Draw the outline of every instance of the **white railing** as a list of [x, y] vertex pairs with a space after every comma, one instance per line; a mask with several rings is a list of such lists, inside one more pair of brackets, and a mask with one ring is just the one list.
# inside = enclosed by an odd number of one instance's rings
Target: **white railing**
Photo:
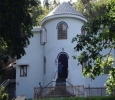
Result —
[[55, 69], [55, 74], [54, 79], [55, 81], [58, 77], [58, 73], [57, 69]]
[[0, 90], [2, 87], [6, 87], [10, 82], [15, 82], [15, 79], [7, 79], [0, 85]]
[[[80, 96], [84, 96], [84, 91], [83, 93], [79, 91], [81, 90], [78, 90], [77, 89], [78, 87], [80, 88], [78, 89], [83, 88], [85, 87], [79, 86], [81, 87], [78, 86], [60, 86], [56, 86], [56, 88], [54, 87], [44, 87], [43, 89], [48, 91], [44, 91], [38, 92], [40, 91], [40, 87], [35, 87], [34, 90], [34, 99], [45, 98], [58, 98], [65, 97]], [[74, 91], [72, 90], [76, 90], [77, 91]], [[70, 90], [71, 90], [71, 91], [67, 91]], [[42, 93], [43, 92], [45, 93]]]
[[[66, 86], [70, 86], [70, 84], [69, 83], [72, 83], [70, 82], [69, 74], [71, 74], [69, 73], [69, 69], [68, 69], [68, 76], [67, 78], [66, 81], [68, 81], [68, 82], [66, 82]], [[69, 83], [68, 82], [69, 82]]]
[[0, 86], [0, 90], [2, 87], [6, 87], [9, 83], [10, 79], [6, 79]]
[[55, 75], [53, 80], [51, 81], [53, 81], [52, 86], [55, 87], [56, 85], [56, 81], [58, 77], [58, 72], [56, 68], [55, 70]]

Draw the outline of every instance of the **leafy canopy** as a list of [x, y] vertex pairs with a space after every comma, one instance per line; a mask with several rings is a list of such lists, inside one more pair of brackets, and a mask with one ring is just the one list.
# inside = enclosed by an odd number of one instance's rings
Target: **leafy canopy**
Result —
[[8, 54], [11, 54], [12, 57], [16, 57], [18, 59], [22, 57], [25, 53], [24, 47], [28, 44], [29, 44], [29, 39], [32, 35], [31, 28], [32, 30], [32, 20], [29, 13], [28, 8], [29, 8], [36, 4], [37, 3], [33, 0], [11, 0], [13, 1], [9, 0], [1, 0], [0, 3], [0, 38], [2, 43], [1, 47], [1, 51], [0, 52], [5, 51], [3, 50], [7, 51]]
[[97, 76], [102, 75], [104, 74], [104, 70], [105, 68], [109, 68], [110, 69], [107, 82], [106, 83], [107, 91], [110, 95], [115, 89], [115, 71], [114, 60], [112, 51], [114, 51], [115, 45], [115, 0], [109, 0], [106, 5], [106, 13], [101, 16], [99, 16], [90, 21], [85, 23], [83, 27], [82, 26], [84, 33], [86, 30], [86, 33], [84, 34], [76, 35], [75, 39], [74, 37], [72, 41], [73, 42], [77, 42], [77, 44], [74, 49], [77, 51], [82, 51], [81, 55], [78, 58], [78, 60], [79, 64], [84, 65], [82, 64], [87, 63], [84, 68], [83, 73], [84, 76], [87, 76], [92, 79], [95, 79]]
[[74, 6], [77, 10], [78, 11], [84, 15], [88, 20], [94, 19], [94, 18], [103, 15], [101, 14], [105, 14], [107, 9], [106, 10], [106, 5], [109, 0], [77, 0], [76, 4], [75, 2], [74, 5]]

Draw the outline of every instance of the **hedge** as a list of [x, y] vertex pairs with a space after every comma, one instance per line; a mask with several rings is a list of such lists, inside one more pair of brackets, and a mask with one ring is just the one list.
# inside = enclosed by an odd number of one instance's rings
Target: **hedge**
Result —
[[[63, 98], [51, 98], [39, 99], [40, 100], [115, 100], [115, 96], [106, 96], [102, 97], [77, 97]], [[29, 100], [29, 99], [28, 98], [28, 100]]]

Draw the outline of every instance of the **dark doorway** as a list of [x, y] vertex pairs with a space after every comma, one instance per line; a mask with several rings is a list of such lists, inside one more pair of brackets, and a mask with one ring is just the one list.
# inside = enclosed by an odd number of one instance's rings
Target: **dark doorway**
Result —
[[59, 54], [58, 57], [58, 62], [61, 62], [62, 66], [63, 65], [62, 69], [62, 73], [60, 77], [57, 78], [67, 78], [68, 76], [68, 57], [67, 53], [63, 53], [63, 52]]

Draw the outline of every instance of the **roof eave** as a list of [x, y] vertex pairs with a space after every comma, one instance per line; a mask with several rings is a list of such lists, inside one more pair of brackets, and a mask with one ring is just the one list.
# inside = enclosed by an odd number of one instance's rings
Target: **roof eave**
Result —
[[40, 27], [33, 27], [32, 32], [35, 32], [33, 33], [41, 31], [43, 29]]
[[41, 27], [44, 23], [45, 22], [51, 19], [58, 18], [67, 17], [76, 18], [81, 20], [85, 22], [87, 22], [86, 18], [83, 16], [78, 15], [74, 14], [56, 14], [58, 15], [53, 15], [45, 17], [41, 22]]

